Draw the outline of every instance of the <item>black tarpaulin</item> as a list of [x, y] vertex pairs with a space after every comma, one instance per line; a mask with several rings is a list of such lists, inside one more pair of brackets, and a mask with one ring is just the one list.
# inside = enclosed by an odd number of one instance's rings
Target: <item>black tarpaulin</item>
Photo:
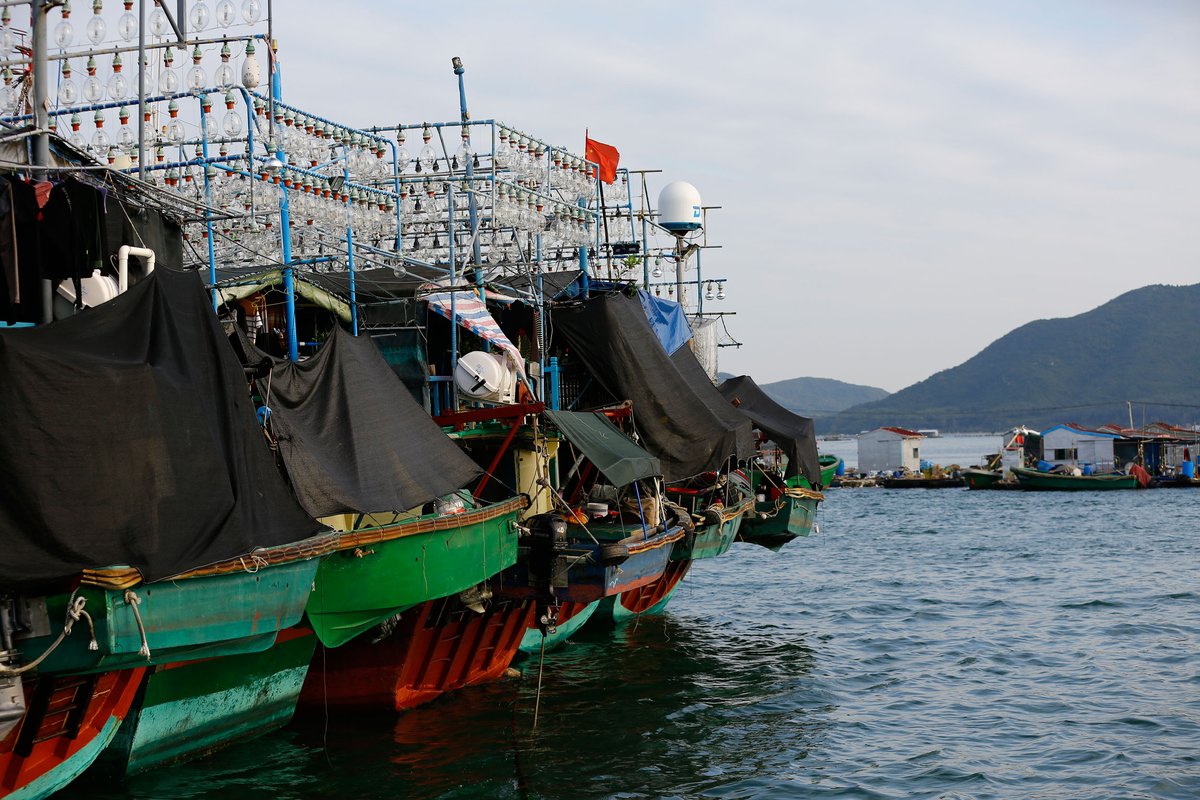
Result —
[[603, 414], [589, 412], [547, 411], [548, 416], [570, 442], [576, 447], [617, 487], [625, 486], [637, 480], [662, 475], [660, 462], [630, 439]]
[[787, 459], [785, 478], [803, 475], [813, 487], [820, 487], [820, 469], [813, 421], [788, 410], [766, 395], [749, 375], [727, 379], [718, 388], [734, 410], [744, 415], [758, 428], [768, 435], [783, 451]]
[[110, 302], [47, 326], [0, 333], [0, 541], [0, 587], [24, 586], [72, 575], [80, 570], [125, 564], [138, 568], [148, 581], [251, 552], [253, 548], [299, 541], [323, 530], [295, 501], [274, 464], [255, 419], [242, 371], [223, 333], [197, 275], [160, 270]]
[[369, 336], [354, 337], [337, 327], [314, 356], [300, 363], [280, 362], [273, 366], [268, 403], [280, 450], [293, 486], [305, 509], [315, 516], [347, 512], [366, 513], [409, 510], [459, 488], [481, 473], [480, 468], [451, 441], [414, 399], [389, 366]]
[[729, 458], [738, 454], [739, 430], [747, 437], [751, 426], [743, 419], [733, 426], [724, 422], [692, 389], [668, 356], [650, 326], [639, 300], [624, 294], [613, 293], [596, 296], [580, 304], [553, 308], [554, 335], [561, 335], [599, 383], [614, 397], [632, 400], [635, 424], [646, 449], [660, 459], [665, 479], [670, 483], [724, 467]]
[[689, 387], [695, 394], [722, 422], [725, 426], [736, 431], [737, 457], [742, 461], [754, 455], [756, 448], [752, 426], [748, 424], [744, 415], [739, 414], [721, 394], [711, 380], [689, 345], [685, 345], [678, 348], [669, 358]]

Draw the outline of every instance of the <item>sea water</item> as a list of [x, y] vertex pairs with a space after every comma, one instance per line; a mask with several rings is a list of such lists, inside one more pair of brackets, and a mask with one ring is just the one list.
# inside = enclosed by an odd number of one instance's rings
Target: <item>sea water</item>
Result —
[[368, 716], [316, 712], [278, 733], [237, 745], [207, 759], [138, 776], [117, 787], [70, 787], [59, 797], [126, 798], [864, 798], [1200, 798], [1200, 491], [1164, 490], [1067, 494], [870, 488], [829, 490], [819, 513], [820, 535], [794, 541], [777, 554], [740, 543], [722, 558], [696, 563], [664, 615], [642, 619], [613, 631], [591, 632], [545, 658], [535, 731], [539, 659], [520, 662], [521, 676], [455, 693], [407, 714]]

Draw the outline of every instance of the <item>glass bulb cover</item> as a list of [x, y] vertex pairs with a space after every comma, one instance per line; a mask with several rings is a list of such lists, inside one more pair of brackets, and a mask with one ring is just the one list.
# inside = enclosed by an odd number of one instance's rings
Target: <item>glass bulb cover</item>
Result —
[[93, 134], [91, 138], [91, 143], [92, 149], [99, 153], [106, 154], [110, 144], [110, 140], [106, 131], [102, 128], [98, 128]]
[[235, 137], [240, 135], [242, 131], [242, 120], [240, 115], [234, 110], [229, 110], [224, 116], [222, 122], [222, 129], [226, 137]]
[[72, 24], [67, 20], [62, 20], [56, 27], [54, 33], [54, 40], [58, 47], [65, 48], [72, 44], [74, 37], [74, 29]]
[[118, 130], [117, 142], [120, 147], [126, 150], [136, 147], [137, 141], [131, 126], [125, 125]]
[[117, 28], [119, 36], [126, 42], [130, 41], [137, 36], [138, 28], [138, 18], [131, 12], [125, 12], [119, 19]]
[[114, 73], [108, 84], [108, 95], [111, 100], [117, 101], [125, 99], [129, 94], [129, 84], [128, 80], [123, 73]]
[[214, 74], [214, 85], [223, 89], [227, 89], [233, 86], [236, 80], [236, 74], [232, 66], [227, 62], [222, 62]]
[[169, 143], [176, 144], [182, 141], [184, 137], [182, 124], [177, 119], [172, 121], [167, 125], [166, 136]]
[[79, 89], [73, 80], [67, 79], [62, 81], [58, 88], [58, 98], [61, 104], [71, 106], [78, 102], [79, 96]]
[[105, 89], [98, 78], [94, 76], [90, 76], [84, 81], [83, 92], [83, 97], [89, 103], [98, 103], [103, 97], [105, 93]]
[[189, 21], [193, 29], [197, 31], [202, 31], [207, 28], [211, 20], [209, 8], [205, 2], [199, 2], [192, 6], [189, 12]]
[[197, 92], [205, 88], [207, 81], [207, 74], [203, 67], [198, 64], [194, 64], [188, 71], [186, 77], [186, 84], [190, 92]]
[[261, 4], [259, 0], [244, 0], [242, 7], [242, 17], [247, 24], [254, 24], [258, 22], [261, 17]]
[[107, 31], [107, 26], [102, 16], [96, 15], [91, 18], [86, 27], [86, 34], [89, 41], [93, 44], [98, 44], [105, 39]]
[[215, 17], [218, 24], [223, 28], [227, 28], [234, 23], [237, 15], [236, 9], [232, 0], [221, 0], [217, 4], [215, 10]]
[[155, 7], [150, 16], [149, 23], [150, 32], [155, 36], [165, 36], [169, 29], [169, 24], [165, 14], [161, 8]]
[[167, 69], [162, 72], [159, 81], [159, 93], [169, 96], [178, 93], [179, 89], [179, 78], [177, 72], [172, 69]]
[[0, 53], [6, 55], [14, 50], [16, 45], [16, 37], [11, 28], [5, 25], [0, 31]]

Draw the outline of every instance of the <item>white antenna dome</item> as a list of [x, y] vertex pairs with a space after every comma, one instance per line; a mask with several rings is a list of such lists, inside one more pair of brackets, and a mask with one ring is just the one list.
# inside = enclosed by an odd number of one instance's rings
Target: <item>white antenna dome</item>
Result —
[[702, 227], [702, 201], [698, 191], [692, 184], [682, 181], [677, 181], [669, 184], [661, 190], [658, 200], [658, 207], [661, 225], [668, 230], [674, 232], [683, 232], [697, 230]]
[[477, 351], [465, 353], [458, 360], [454, 376], [459, 392], [473, 400], [504, 404], [513, 402], [516, 384], [516, 377], [503, 355]]

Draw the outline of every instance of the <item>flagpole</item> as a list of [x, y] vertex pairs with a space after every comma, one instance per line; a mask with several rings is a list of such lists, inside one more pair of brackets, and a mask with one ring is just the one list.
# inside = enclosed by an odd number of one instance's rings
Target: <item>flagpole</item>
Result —
[[607, 221], [606, 208], [603, 187], [604, 181], [600, 179], [599, 170], [597, 166], [597, 184], [598, 182], [602, 217], [607, 251], [608, 279], [612, 281], [612, 251]]

